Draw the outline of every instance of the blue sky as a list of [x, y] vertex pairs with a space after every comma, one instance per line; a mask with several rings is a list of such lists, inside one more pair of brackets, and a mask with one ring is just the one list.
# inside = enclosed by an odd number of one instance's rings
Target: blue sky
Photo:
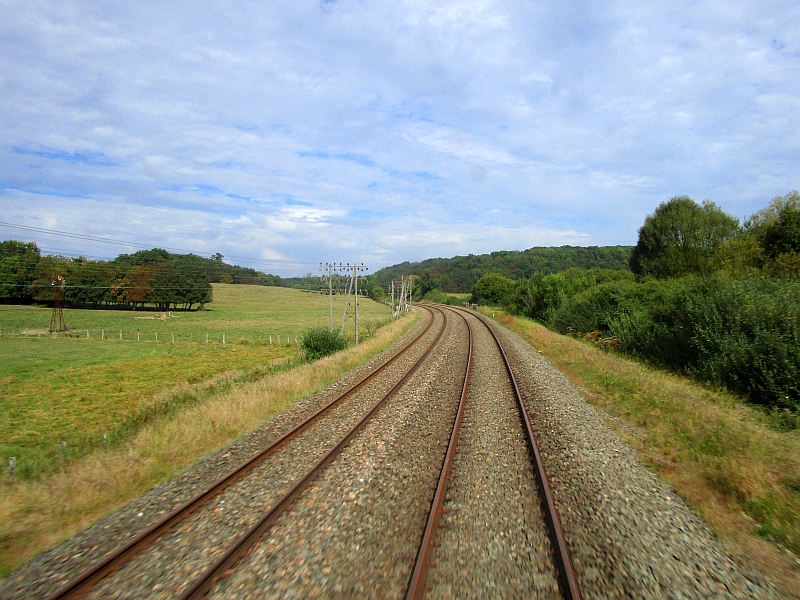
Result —
[[[633, 244], [645, 216], [674, 194], [712, 200], [741, 219], [800, 185], [800, 8], [796, 2], [694, 2], [384, 1], [371, 0], [166, 3], [0, 1], [0, 222], [206, 253], [220, 252], [233, 262], [288, 276], [317, 270], [319, 261], [363, 261], [373, 270], [402, 261], [546, 245]], [[108, 258], [136, 248], [0, 227], [0, 238], [33, 239], [46, 251]]]

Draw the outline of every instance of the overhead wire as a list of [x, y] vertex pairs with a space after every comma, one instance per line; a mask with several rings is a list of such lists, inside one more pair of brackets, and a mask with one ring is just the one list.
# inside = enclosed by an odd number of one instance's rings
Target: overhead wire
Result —
[[[0, 227], [5, 227], [71, 239], [75, 239], [128, 247], [144, 250], [152, 249], [139, 242], [127, 241], [76, 233], [0, 221]], [[307, 267], [317, 264], [290, 260], [257, 258], [234, 255], [227, 255], [225, 258], [249, 261], [262, 264], [280, 264]], [[164, 246], [162, 249], [173, 252], [192, 254], [206, 258], [210, 258], [216, 253], [199, 252], [195, 250]]]

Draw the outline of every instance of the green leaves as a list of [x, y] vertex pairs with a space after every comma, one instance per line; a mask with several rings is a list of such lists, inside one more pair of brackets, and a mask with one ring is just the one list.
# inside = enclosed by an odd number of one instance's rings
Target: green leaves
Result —
[[316, 327], [306, 331], [303, 337], [301, 346], [307, 360], [314, 361], [344, 349], [348, 346], [344, 337], [335, 332], [331, 332], [327, 327]]
[[659, 206], [653, 215], [648, 216], [639, 231], [639, 239], [631, 257], [631, 270], [638, 275], [651, 275], [661, 278], [710, 273], [713, 269], [711, 259], [717, 247], [736, 236], [740, 231], [738, 220], [725, 213], [712, 201], [704, 201], [702, 207], [687, 196], [677, 196]]

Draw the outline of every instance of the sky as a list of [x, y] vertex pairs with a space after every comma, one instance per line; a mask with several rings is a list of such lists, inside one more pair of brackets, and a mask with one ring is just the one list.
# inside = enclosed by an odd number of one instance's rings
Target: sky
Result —
[[678, 194], [713, 201], [740, 220], [800, 185], [800, 5], [795, 1], [683, 2], [643, 1], [571, 2], [464, 0], [272, 0], [268, 2], [52, 2], [0, 0], [0, 239], [35, 241], [45, 253], [103, 258], [154, 246], [208, 256], [219, 251], [226, 261], [289, 277], [318, 271], [320, 262], [364, 262], [372, 271], [397, 262], [543, 246], [636, 244], [638, 228], [659, 204]]

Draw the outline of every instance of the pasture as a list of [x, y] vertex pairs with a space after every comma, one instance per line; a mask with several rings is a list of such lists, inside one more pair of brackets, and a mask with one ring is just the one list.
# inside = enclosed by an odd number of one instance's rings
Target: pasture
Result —
[[[8, 458], [15, 457], [17, 479], [39, 478], [95, 448], [121, 442], [148, 421], [227, 388], [239, 381], [247, 381], [296, 364], [298, 351], [294, 342], [309, 327], [328, 324], [328, 297], [279, 287], [214, 284], [214, 301], [201, 311], [163, 313], [141, 310], [63, 310], [70, 332], [53, 337], [47, 333], [51, 312], [50, 308], [27, 306], [0, 306], [0, 455], [4, 464], [0, 481], [9, 479]], [[390, 318], [388, 307], [360, 297], [359, 311], [360, 339], [365, 339]], [[334, 296], [334, 325], [340, 325], [344, 306], [344, 296]], [[349, 318], [346, 329], [352, 339], [353, 321]]]

